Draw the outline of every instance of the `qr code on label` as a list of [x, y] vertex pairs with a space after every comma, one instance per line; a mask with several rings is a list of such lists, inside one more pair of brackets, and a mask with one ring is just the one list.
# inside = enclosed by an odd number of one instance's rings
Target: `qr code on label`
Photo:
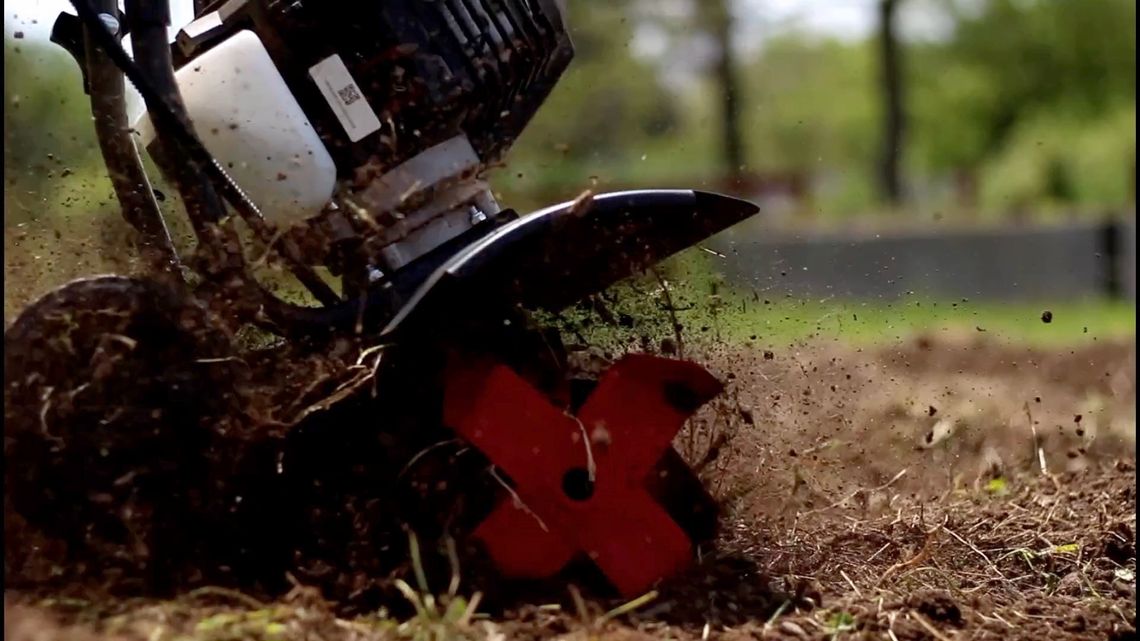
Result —
[[351, 84], [337, 90], [338, 97], [345, 106], [351, 105], [361, 98], [356, 86]]

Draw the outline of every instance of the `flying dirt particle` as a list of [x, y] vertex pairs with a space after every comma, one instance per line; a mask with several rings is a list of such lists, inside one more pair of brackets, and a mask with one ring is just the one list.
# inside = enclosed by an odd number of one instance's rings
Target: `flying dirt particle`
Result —
[[1080, 423], [1082, 419], [1082, 414], [1078, 414], [1074, 416], [1074, 422], [1079, 424]]
[[1041, 403], [1042, 401], [1041, 397], [1038, 396], [1034, 398], [1035, 403]]
[[979, 326], [975, 326], [977, 327], [975, 328], [977, 332], [985, 332], [987, 331], [983, 328]]
[[286, 174], [281, 172], [277, 172], [276, 179], [279, 181], [284, 181], [288, 178]]
[[797, 457], [798, 455], [797, 451], [794, 449], [789, 449], [788, 454], [789, 457]]
[[670, 338], [665, 338], [661, 340], [660, 346], [660, 350], [663, 354], [668, 355], [672, 355], [676, 354], [676, 344], [674, 340]]
[[937, 411], [938, 411], [937, 408], [932, 405], [928, 407], [928, 416], [932, 417], [936, 415]]
[[1053, 314], [1050, 310], [1046, 310], [1042, 313], [1041, 318], [1042, 322], [1047, 324], [1051, 323], [1053, 318]]
[[757, 335], [751, 335], [750, 338], [750, 340], [755, 340], [757, 339]]
[[774, 354], [773, 352], [769, 350], [765, 350], [763, 354], [764, 361], [765, 360], [773, 360], [774, 358]]
[[23, 39], [24, 37], [24, 32], [20, 31], [16, 31], [12, 36], [16, 39]]

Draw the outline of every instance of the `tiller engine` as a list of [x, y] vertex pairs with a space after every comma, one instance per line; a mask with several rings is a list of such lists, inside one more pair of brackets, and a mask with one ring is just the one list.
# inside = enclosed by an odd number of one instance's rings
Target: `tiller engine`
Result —
[[[46, 490], [48, 471], [23, 469], [9, 457], [9, 485], [42, 489], [36, 500], [15, 508], [45, 528], [62, 514], [86, 513], [94, 524], [83, 536], [131, 536], [99, 522], [106, 499], [134, 481], [110, 472], [117, 458], [189, 461], [210, 442], [181, 423], [206, 413], [226, 395], [203, 386], [228, 384], [217, 368], [232, 358], [210, 319], [222, 318], [227, 328], [253, 325], [297, 344], [332, 345], [338, 337], [368, 337], [418, 364], [393, 375], [409, 388], [437, 388], [438, 394], [409, 393], [407, 404], [435, 398], [434, 419], [487, 459], [502, 483], [472, 531], [494, 568], [506, 578], [547, 579], [585, 558], [623, 595], [635, 595], [686, 567], [716, 527], [715, 505], [670, 443], [689, 417], [722, 390], [719, 381], [695, 363], [645, 354], [627, 355], [592, 380], [568, 373], [566, 351], [556, 336], [536, 333], [526, 320], [532, 311], [558, 312], [756, 213], [754, 205], [727, 196], [684, 189], [591, 194], [523, 216], [498, 203], [484, 176], [498, 164], [571, 62], [573, 49], [559, 0], [229, 0], [197, 3], [195, 17], [170, 43], [167, 1], [73, 0], [78, 15], [61, 14], [52, 36], [81, 63], [103, 157], [125, 217], [139, 233], [147, 278], [101, 277], [71, 283], [28, 308], [6, 331], [6, 454], [86, 469], [82, 487]], [[84, 399], [108, 370], [135, 372], [127, 384], [102, 390], [132, 402], [121, 410], [132, 414], [144, 446], [129, 453], [86, 443], [78, 421], [106, 427], [122, 417], [85, 412]], [[197, 242], [193, 252], [177, 252], [137, 148], [141, 147], [176, 188]], [[177, 492], [173, 480], [123, 499], [137, 511], [150, 504], [158, 521], [164, 501], [205, 501], [209, 492]], [[255, 263], [278, 265], [308, 293], [291, 297], [253, 277]], [[139, 91], [147, 107], [142, 119], [128, 123], [124, 77]], [[209, 473], [202, 468], [150, 465], [141, 474], [159, 478]], [[63, 437], [51, 425], [65, 408], [73, 425]], [[191, 431], [147, 442], [158, 431]]]

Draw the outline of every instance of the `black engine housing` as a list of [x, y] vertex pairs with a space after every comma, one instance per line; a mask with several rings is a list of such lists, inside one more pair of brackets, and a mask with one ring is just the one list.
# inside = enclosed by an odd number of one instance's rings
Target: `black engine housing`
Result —
[[[332, 156], [342, 179], [365, 164], [383, 171], [454, 135], [465, 134], [484, 163], [494, 163], [508, 149], [549, 94], [573, 57], [573, 49], [557, 0], [219, 0], [209, 4], [176, 39], [175, 66], [191, 64], [195, 58], [240, 29], [251, 29], [260, 39]], [[354, 143], [349, 138], [308, 72], [311, 67], [333, 55], [338, 55], [384, 126]]]

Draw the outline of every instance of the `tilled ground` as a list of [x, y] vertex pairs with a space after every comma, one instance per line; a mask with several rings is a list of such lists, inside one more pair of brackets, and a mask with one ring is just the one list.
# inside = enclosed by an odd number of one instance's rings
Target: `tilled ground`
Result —
[[983, 342], [919, 341], [877, 351], [791, 345], [785, 350], [715, 349], [700, 355], [730, 386], [726, 399], [703, 411], [676, 443], [726, 507], [721, 539], [690, 574], [633, 603], [597, 603], [568, 590], [559, 602], [523, 604], [493, 618], [480, 616], [478, 603], [444, 596], [420, 605], [420, 614], [401, 624], [382, 613], [350, 617], [303, 586], [272, 604], [223, 589], [200, 589], [172, 601], [101, 599], [88, 593], [44, 595], [6, 594], [6, 639], [198, 639], [567, 638], [880, 639], [903, 641], [962, 639], [1122, 639], [1135, 637], [1135, 345], [1097, 343], [1060, 352], [1035, 352]]

